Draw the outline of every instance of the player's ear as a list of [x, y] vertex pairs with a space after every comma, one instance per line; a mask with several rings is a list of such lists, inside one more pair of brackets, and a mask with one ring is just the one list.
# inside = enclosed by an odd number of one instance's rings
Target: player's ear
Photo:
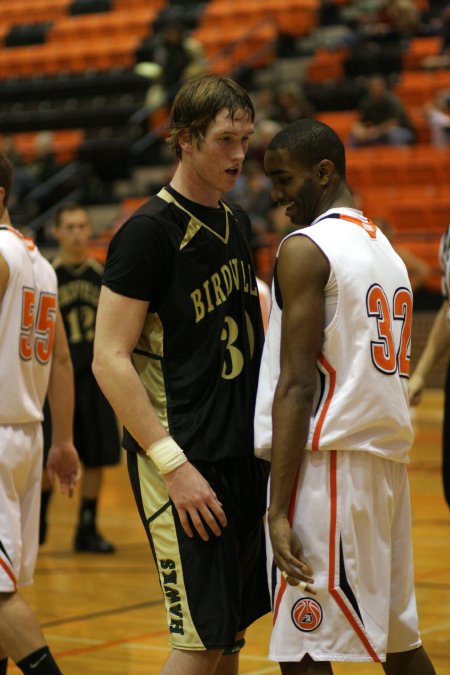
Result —
[[188, 128], [184, 128], [180, 134], [179, 139], [179, 144], [182, 151], [183, 152], [191, 152], [192, 150], [192, 145], [191, 136], [190, 132]]
[[328, 159], [324, 159], [319, 162], [315, 167], [316, 175], [321, 185], [324, 186], [328, 184], [332, 177], [334, 173], [334, 163]]

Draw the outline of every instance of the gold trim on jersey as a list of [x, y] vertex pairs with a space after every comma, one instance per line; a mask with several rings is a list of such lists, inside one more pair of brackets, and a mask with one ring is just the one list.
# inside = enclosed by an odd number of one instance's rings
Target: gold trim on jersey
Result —
[[224, 237], [217, 232], [205, 223], [197, 218], [188, 210], [184, 207], [170, 194], [166, 188], [162, 188], [157, 196], [159, 197], [168, 203], [173, 203], [181, 210], [190, 216], [190, 220], [184, 237], [180, 246], [180, 250], [186, 246], [197, 232], [203, 227], [219, 238], [223, 243], [227, 244], [229, 239], [229, 214], [233, 212], [224, 202], [220, 201], [220, 203], [224, 210], [226, 219], [225, 224], [225, 235]]
[[165, 482], [149, 458], [142, 453], [137, 456], [137, 463], [142, 503], [151, 538], [151, 543], [156, 559], [159, 577], [164, 596], [171, 645], [176, 648], [190, 650], [203, 650], [204, 646], [198, 634], [191, 616], [186, 591], [182, 564], [174, 518]]
[[152, 405], [160, 421], [167, 430], [169, 430], [168, 417], [168, 405], [166, 393], [162, 359], [163, 359], [163, 327], [160, 319], [158, 315], [149, 313], [146, 317], [140, 338], [132, 355], [132, 362], [146, 390]]

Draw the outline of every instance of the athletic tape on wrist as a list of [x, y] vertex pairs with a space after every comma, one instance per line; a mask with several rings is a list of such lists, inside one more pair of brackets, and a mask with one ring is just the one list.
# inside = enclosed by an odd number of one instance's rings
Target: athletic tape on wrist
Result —
[[172, 437], [166, 436], [151, 444], [145, 452], [154, 463], [156, 467], [161, 474], [165, 474], [174, 470], [183, 464], [187, 461], [185, 454]]

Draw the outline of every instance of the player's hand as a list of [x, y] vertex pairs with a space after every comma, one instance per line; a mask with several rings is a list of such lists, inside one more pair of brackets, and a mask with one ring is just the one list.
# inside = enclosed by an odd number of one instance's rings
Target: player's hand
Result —
[[81, 467], [78, 454], [75, 448], [71, 442], [66, 442], [56, 445], [52, 445], [49, 451], [47, 463], [47, 473], [52, 486], [56, 475], [60, 484], [60, 489], [62, 494], [66, 494], [70, 497], [73, 495], [75, 487], [81, 476]]
[[284, 577], [289, 584], [295, 586], [304, 583], [303, 589], [313, 594], [317, 594], [312, 587], [314, 581], [312, 569], [303, 554], [301, 543], [296, 534], [292, 530], [286, 516], [271, 516], [269, 509], [269, 531], [273, 552], [275, 565], [281, 570]]
[[188, 536], [192, 538], [194, 534], [191, 523], [201, 538], [205, 541], [209, 541], [209, 534], [205, 524], [216, 536], [220, 536], [222, 532], [221, 528], [227, 526], [227, 520], [221, 504], [208, 482], [192, 464], [187, 461], [175, 470], [164, 475], [169, 494], [177, 510], [182, 527]]
[[410, 378], [408, 382], [408, 393], [409, 401], [410, 405], [415, 406], [420, 402], [422, 395], [425, 383], [424, 378], [418, 374], [414, 373]]

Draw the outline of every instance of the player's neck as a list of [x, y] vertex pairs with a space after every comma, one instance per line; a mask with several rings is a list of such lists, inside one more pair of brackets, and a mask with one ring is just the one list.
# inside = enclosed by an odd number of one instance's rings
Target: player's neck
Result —
[[190, 172], [184, 170], [181, 161], [170, 183], [172, 188], [188, 199], [201, 205], [216, 208], [220, 206], [221, 193], [217, 190], [212, 189], [197, 178]]
[[58, 257], [63, 264], [78, 266], [82, 264], [86, 260], [88, 256], [85, 252], [81, 253], [73, 253], [66, 251], [59, 250], [58, 253]]

